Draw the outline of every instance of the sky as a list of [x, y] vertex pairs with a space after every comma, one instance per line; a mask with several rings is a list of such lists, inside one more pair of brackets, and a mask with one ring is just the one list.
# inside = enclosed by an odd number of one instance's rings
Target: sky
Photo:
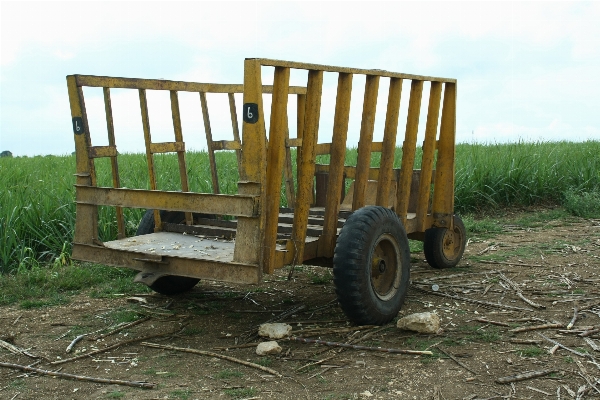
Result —
[[[243, 58], [268, 58], [331, 65], [384, 70], [457, 79], [457, 142], [487, 143], [600, 140], [600, 2], [308, 2], [13, 2], [1, 1], [0, 12], [0, 151], [9, 150], [16, 156], [69, 154], [75, 149], [65, 76], [75, 74], [225, 83], [243, 83]], [[138, 94], [134, 90], [112, 90], [117, 149], [121, 152], [144, 152]], [[206, 144], [198, 94], [180, 93], [184, 141], [187, 149], [203, 149]], [[148, 93], [151, 129], [154, 142], [174, 140], [168, 93]], [[107, 145], [102, 89], [84, 89], [93, 145]], [[233, 139], [226, 95], [207, 95], [214, 140]], [[325, 74], [319, 136], [319, 142], [331, 142], [337, 75]], [[357, 146], [365, 77], [354, 78], [348, 145]], [[388, 80], [381, 79], [375, 127], [375, 140], [382, 140]], [[409, 88], [406, 82], [403, 86], [399, 130], [405, 127]], [[419, 132], [422, 141], [429, 89], [425, 85]], [[291, 84], [306, 85], [306, 73], [294, 71]], [[273, 69], [263, 69], [263, 83], [273, 82]], [[295, 121], [295, 99], [291, 96], [289, 121]], [[265, 95], [265, 108], [267, 115], [271, 95]], [[295, 137], [295, 126], [290, 126], [290, 136]], [[238, 108], [243, 99], [236, 97]]]

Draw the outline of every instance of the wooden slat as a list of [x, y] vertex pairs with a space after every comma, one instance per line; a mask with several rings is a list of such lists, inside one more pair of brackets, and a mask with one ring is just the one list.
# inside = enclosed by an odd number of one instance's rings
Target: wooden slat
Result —
[[240, 144], [240, 149], [231, 149], [236, 151], [236, 156], [238, 164], [238, 173], [239, 171], [239, 167], [242, 163], [241, 148], [241, 143], [239, 131], [237, 112], [234, 93], [228, 93], [230, 112], [234, 141]]
[[[439, 225], [449, 227], [450, 225], [449, 217], [452, 215], [454, 206], [454, 168], [456, 116], [456, 84], [445, 84], [444, 97], [439, 140], [434, 191], [434, 195], [432, 209], [433, 215]], [[441, 223], [445, 220], [445, 224]]]
[[318, 155], [325, 155], [330, 154], [331, 150], [331, 143], [318, 143], [316, 146], [315, 150], [315, 154]]
[[212, 146], [214, 151], [229, 150], [235, 150], [237, 151], [241, 149], [241, 142], [234, 140], [235, 141], [221, 140], [219, 141], [214, 141], [212, 142]]
[[210, 165], [211, 176], [213, 189], [213, 193], [217, 194], [220, 192], [218, 180], [217, 168], [215, 158], [212, 138], [212, 134], [206, 96], [205, 92], [200, 92], [200, 97], [203, 117], [206, 137], [207, 147]]
[[181, 152], [185, 152], [185, 144], [182, 142], [164, 142], [162, 143], [150, 143], [150, 152], [153, 154], [166, 153]]
[[410, 193], [411, 184], [412, 180], [418, 128], [423, 85], [423, 81], [412, 80], [406, 127], [405, 138], [402, 149], [403, 153], [401, 167], [400, 177], [397, 189], [397, 201], [396, 212], [403, 223], [406, 224]]
[[[171, 108], [175, 139], [177, 143], [182, 145], [183, 149], [177, 151], [178, 162], [180, 177], [180, 181], [183, 192], [189, 192], [189, 188], [185, 155], [180, 112], [178, 97], [177, 91], [170, 91]], [[189, 212], [185, 214], [186, 225], [192, 225], [193, 221], [193, 216]]]
[[393, 72], [375, 69], [367, 69], [351, 68], [334, 66], [297, 62], [269, 59], [256, 59], [262, 66], [277, 66], [309, 70], [317, 70], [327, 72], [331, 72], [355, 74], [363, 74], [369, 76], [376, 76], [385, 77], [406, 79], [426, 81], [434, 81], [456, 83], [456, 79], [443, 78], [400, 73]]
[[117, 156], [118, 155], [116, 147], [112, 145], [108, 145], [110, 146], [93, 146], [89, 148], [89, 157], [92, 158], [100, 158], [109, 157], [113, 158]]
[[372, 142], [371, 147], [371, 152], [382, 152], [383, 146], [383, 142]]
[[[266, 156], [266, 136], [261, 87], [261, 69], [259, 63], [248, 59], [244, 63], [244, 93], [243, 104], [256, 104], [258, 108], [258, 120], [254, 123], [243, 121], [242, 161], [240, 169], [240, 183], [238, 183], [238, 193], [258, 196], [264, 200], [264, 190], [266, 170], [265, 164]], [[263, 243], [264, 225], [264, 212], [260, 218], [239, 218], [234, 253], [234, 261], [261, 264], [262, 256], [261, 248]]]
[[252, 218], [257, 217], [259, 200], [257, 196], [245, 195], [229, 195], [186, 192], [177, 192], [135, 189], [115, 188], [93, 187], [76, 185], [76, 202], [80, 204], [103, 205], [136, 208], [156, 209], [160, 210], [202, 213], [206, 214], [229, 215]]
[[431, 84], [425, 135], [423, 146], [423, 152], [421, 166], [421, 170], [416, 211], [417, 231], [424, 232], [427, 227], [425, 225], [429, 204], [431, 188], [432, 175], [434, 160], [435, 146], [439, 116], [439, 112], [441, 99], [442, 84], [438, 82], [432, 82]]
[[[229, 84], [203, 83], [163, 80], [112, 77], [84, 75], [73, 75], [76, 81], [77, 86], [117, 88], [130, 89], [139, 89], [162, 90], [213, 93], [244, 93], [244, 85], [240, 84]], [[289, 94], [306, 94], [306, 89], [305, 87], [291, 86]], [[263, 93], [272, 93], [273, 87], [269, 85], [265, 85], [261, 87]]]
[[327, 191], [323, 233], [323, 240], [325, 244], [325, 256], [333, 256], [337, 231], [338, 216], [340, 204], [340, 196], [344, 182], [344, 163], [346, 152], [346, 144], [348, 128], [352, 87], [353, 75], [349, 74], [339, 74], [334, 120], [331, 150], [328, 187]]
[[[154, 164], [154, 159], [152, 149], [152, 145], [149, 119], [147, 103], [147, 98], [145, 89], [139, 89], [140, 108], [141, 112], [144, 135], [147, 160], [147, 164], [149, 176], [150, 190], [157, 190], [156, 174]], [[154, 209], [155, 231], [159, 231], [162, 224], [159, 209]]]
[[287, 138], [286, 141], [286, 146], [287, 148], [296, 147], [301, 147], [302, 145], [302, 138]]
[[[291, 140], [289, 137], [289, 122], [288, 117], [286, 112], [285, 118], [286, 116], [285, 143], [285, 147], [284, 151], [285, 155], [284, 164], [283, 174], [285, 185], [285, 193], [286, 197], [287, 205], [293, 205], [295, 202], [295, 187], [293, 173], [292, 157], [290, 148], [290, 144]], [[301, 138], [300, 141], [301, 144]]]
[[358, 144], [358, 150], [357, 169], [355, 181], [352, 209], [357, 210], [365, 205], [365, 193], [368, 177], [371, 159], [371, 147], [373, 136], [378, 92], [379, 80], [379, 76], [373, 75], [366, 77], [364, 100], [359, 143]]
[[290, 74], [289, 68], [276, 67], [275, 69], [274, 82], [274, 91], [272, 100], [269, 139], [269, 144], [267, 154], [267, 173], [265, 206], [264, 207], [266, 213], [263, 266], [263, 272], [271, 274], [274, 270], [274, 260], [277, 235], [277, 228], [279, 213], [281, 186], [281, 175], [284, 164], [285, 152], [285, 133], [287, 130], [287, 110], [288, 90]]
[[311, 71], [308, 74], [308, 80], [304, 120], [303, 135], [302, 133], [303, 144], [297, 164], [298, 174], [298, 186], [294, 217], [294, 231], [292, 235], [295, 251], [294, 258], [295, 262], [302, 262], [304, 251], [308, 217], [313, 196], [312, 188], [315, 168], [314, 162], [320, 115], [323, 78], [323, 71]]
[[[388, 207], [389, 192], [396, 147], [396, 140], [400, 105], [402, 85], [402, 80], [398, 78], [392, 78], [390, 82], [383, 140], [381, 146], [380, 179], [378, 180], [376, 204], [382, 206]], [[376, 147], [374, 142], [373, 150]]]
[[[116, 144], [114, 130], [114, 126], [110, 93], [110, 88], [103, 88], [104, 101], [109, 145], [115, 148], [115, 154], [116, 152]], [[121, 207], [116, 207], [117, 231], [117, 236], [119, 240], [126, 236], [123, 211]], [[118, 188], [120, 187], [120, 179], [118, 165], [117, 154], [111, 157], [111, 164], [113, 187]]]

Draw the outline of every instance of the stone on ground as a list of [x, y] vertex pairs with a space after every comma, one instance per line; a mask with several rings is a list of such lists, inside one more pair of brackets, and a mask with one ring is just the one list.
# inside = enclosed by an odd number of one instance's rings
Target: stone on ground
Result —
[[273, 339], [279, 339], [287, 337], [291, 333], [292, 329], [290, 325], [282, 323], [267, 323], [260, 325], [258, 333], [260, 337], [267, 337]]
[[398, 328], [405, 330], [415, 331], [421, 333], [437, 333], [440, 329], [440, 320], [438, 315], [434, 313], [428, 312], [423, 312], [409, 315], [398, 320], [397, 325]]
[[282, 349], [278, 344], [276, 341], [270, 341], [266, 342], [262, 342], [257, 346], [256, 350], [256, 354], [261, 356], [266, 355], [279, 354], [282, 350]]

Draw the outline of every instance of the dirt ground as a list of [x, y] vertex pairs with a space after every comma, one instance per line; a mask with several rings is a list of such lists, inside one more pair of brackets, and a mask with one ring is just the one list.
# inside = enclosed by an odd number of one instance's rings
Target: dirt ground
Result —
[[[96, 299], [83, 292], [67, 305], [25, 310], [17, 306], [1, 307], [1, 337], [39, 359], [0, 348], [0, 361], [81, 376], [156, 384], [152, 389], [43, 376], [0, 367], [0, 398], [7, 399], [350, 399], [495, 399], [596, 398], [600, 396], [600, 334], [588, 331], [600, 326], [600, 221], [577, 219], [537, 220], [534, 213], [518, 213], [498, 220], [504, 231], [497, 234], [470, 234], [465, 256], [457, 269], [433, 270], [424, 262], [422, 253], [412, 253], [411, 288], [399, 317], [420, 312], [437, 312], [443, 329], [433, 336], [396, 329], [395, 321], [384, 327], [355, 327], [348, 324], [336, 301], [330, 270], [320, 267], [298, 266], [292, 281], [287, 281], [288, 268], [266, 277], [260, 285], [253, 286], [203, 282], [186, 295], [170, 298], [156, 294]], [[255, 351], [259, 338], [255, 336], [257, 325], [272, 320], [289, 323], [295, 336], [371, 347], [432, 351], [433, 355], [410, 355], [309, 344], [284, 339], [278, 341], [283, 350], [279, 355], [259, 357]], [[277, 371], [281, 376], [211, 355], [142, 346], [142, 342], [206, 351], [235, 358]], [[55, 362], [120, 343], [117, 348], [59, 364]], [[124, 330], [98, 338], [119, 324], [133, 320], [142, 321]], [[66, 349], [75, 337], [89, 333], [67, 353]], [[499, 378], [518, 375], [513, 383], [497, 383]], [[516, 329], [546, 325], [543, 329], [522, 331]], [[160, 336], [130, 343], [126, 342], [151, 335]], [[577, 308], [577, 317], [572, 328], [567, 330]], [[523, 373], [534, 371], [543, 376], [533, 377]]]

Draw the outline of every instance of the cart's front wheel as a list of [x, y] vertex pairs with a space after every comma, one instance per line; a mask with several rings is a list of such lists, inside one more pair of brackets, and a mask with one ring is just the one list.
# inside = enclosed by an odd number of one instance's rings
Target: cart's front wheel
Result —
[[425, 231], [424, 248], [425, 257], [429, 265], [434, 268], [439, 269], [451, 268], [456, 266], [462, 257], [466, 246], [466, 230], [463, 222], [460, 217], [454, 215], [453, 230], [445, 228], [431, 228]]
[[[199, 281], [199, 279], [179, 276], [168, 275], [159, 278], [150, 285], [148, 286], [156, 292], [165, 295], [177, 295], [191, 290]], [[147, 210], [140, 223], [137, 230], [136, 235], [143, 235], [153, 233], [155, 224], [154, 221], [154, 214], [153, 210]], [[182, 212], [171, 212], [162, 210], [160, 212], [161, 220], [170, 223], [180, 223], [185, 221], [185, 214]]]
[[337, 240], [333, 262], [334, 282], [338, 299], [345, 314], [355, 324], [384, 324], [396, 317], [403, 303], [408, 288], [410, 269], [410, 250], [405, 230], [395, 213], [386, 207], [369, 206], [360, 209], [351, 215], [346, 221]]

